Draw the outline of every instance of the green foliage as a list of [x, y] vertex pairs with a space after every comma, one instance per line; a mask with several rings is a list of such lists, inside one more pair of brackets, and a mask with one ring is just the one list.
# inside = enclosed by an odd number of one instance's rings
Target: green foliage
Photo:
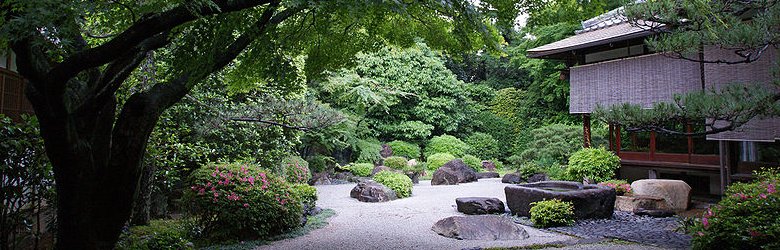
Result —
[[[526, 145], [527, 149], [520, 154], [524, 162], [530, 161], [554, 163], [563, 165], [567, 163], [569, 157], [576, 151], [582, 148], [582, 127], [578, 126], [559, 124], [552, 124], [531, 131], [532, 140]], [[591, 137], [593, 147], [606, 144], [605, 131], [598, 129], [593, 129]]]
[[371, 174], [375, 166], [371, 163], [353, 163], [348, 165], [349, 170], [353, 175], [361, 177], [367, 177], [371, 176]]
[[56, 204], [54, 182], [54, 177], [51, 164], [45, 154], [43, 141], [41, 137], [37, 119], [33, 117], [23, 116], [20, 122], [16, 123], [0, 113], [0, 160], [0, 185], [3, 204], [0, 208], [2, 229], [0, 231], [0, 237], [8, 240], [0, 240], [0, 249], [14, 249], [23, 240], [27, 237], [40, 237], [41, 230], [34, 227], [26, 227], [30, 215], [42, 208], [40, 204]]
[[188, 204], [189, 213], [195, 217], [204, 237], [215, 240], [261, 238], [284, 233], [299, 226], [302, 214], [301, 198], [296, 196], [290, 185], [283, 179], [255, 165], [243, 164], [211, 164], [198, 169], [191, 175], [192, 185], [184, 194], [184, 204]]
[[406, 158], [398, 156], [392, 156], [385, 159], [384, 160], [384, 165], [393, 169], [400, 170], [406, 170], [408, 167], [408, 161]]
[[780, 194], [776, 189], [780, 184], [780, 172], [776, 169], [766, 169], [755, 174], [759, 177], [755, 181], [748, 183], [737, 183], [731, 184], [720, 202], [704, 213], [702, 218], [689, 225], [684, 230], [693, 237], [692, 244], [694, 249], [780, 249]]
[[393, 141], [388, 143], [393, 151], [393, 156], [398, 156], [405, 157], [409, 159], [416, 159], [420, 158], [421, 153], [419, 145], [398, 140]]
[[620, 158], [611, 152], [602, 147], [598, 148], [585, 148], [578, 151], [569, 158], [569, 165], [566, 169], [566, 173], [567, 179], [574, 181], [581, 181], [585, 178], [590, 180], [595, 183], [607, 181], [613, 178], [616, 170], [620, 167]]
[[304, 208], [310, 209], [316, 207], [316, 202], [318, 198], [316, 188], [312, 186], [305, 184], [291, 184], [291, 191], [294, 195], [296, 197], [300, 198], [301, 203]]
[[599, 182], [598, 185], [612, 188], [616, 190], [617, 195], [628, 195], [632, 194], [632, 190], [630, 185], [627, 181], [623, 180], [607, 180], [609, 181]]
[[430, 139], [425, 149], [425, 154], [427, 158], [435, 154], [440, 153], [447, 153], [453, 155], [457, 157], [463, 156], [469, 148], [468, 144], [453, 136], [444, 134], [446, 135], [436, 136]]
[[289, 156], [282, 161], [284, 171], [284, 175], [287, 182], [293, 184], [293, 183], [300, 184], [305, 184], [311, 179], [312, 175], [309, 169], [309, 164], [305, 160], [298, 156]]
[[527, 163], [522, 165], [518, 168], [518, 172], [523, 179], [527, 179], [535, 174], [542, 173], [546, 173], [544, 168], [541, 166], [535, 163], [531, 162], [532, 163]]
[[437, 153], [427, 157], [426, 166], [428, 170], [433, 171], [437, 170], [439, 168], [448, 162], [457, 158], [453, 155], [448, 153]]
[[530, 208], [531, 220], [535, 227], [546, 228], [546, 227], [563, 226], [567, 226], [574, 223], [574, 208], [572, 202], [566, 202], [556, 199], [546, 200], [531, 203], [531, 210]]
[[364, 163], [373, 163], [377, 161], [381, 158], [380, 152], [382, 148], [381, 144], [378, 140], [374, 139], [367, 139], [365, 140], [358, 140], [356, 144], [355, 143], [358, 153], [357, 162]]
[[468, 166], [474, 170], [474, 171], [479, 172], [483, 171], [482, 167], [481, 160], [475, 156], [471, 155], [464, 155], [462, 158], [463, 162]]
[[373, 180], [386, 186], [396, 192], [397, 198], [404, 198], [412, 196], [412, 190], [413, 184], [411, 179], [407, 175], [400, 173], [388, 171], [381, 171], [373, 176]]
[[192, 221], [184, 220], [151, 220], [148, 225], [130, 227], [128, 231], [122, 233], [115, 249], [124, 250], [161, 250], [166, 249], [173, 250], [196, 249], [192, 241], [193, 237], [193, 228]]
[[466, 137], [465, 142], [470, 147], [465, 151], [469, 154], [477, 156], [484, 159], [489, 159], [498, 157], [500, 153], [499, 150], [499, 144], [498, 140], [494, 139], [491, 135], [486, 133], [476, 132]]
[[327, 171], [333, 169], [333, 168], [336, 164], [336, 162], [334, 158], [329, 156], [319, 155], [315, 155], [308, 159], [309, 165], [309, 169], [313, 172], [318, 173]]

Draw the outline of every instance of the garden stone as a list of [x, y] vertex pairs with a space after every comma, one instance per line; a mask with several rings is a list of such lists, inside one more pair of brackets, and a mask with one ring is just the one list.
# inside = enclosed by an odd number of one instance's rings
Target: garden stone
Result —
[[553, 199], [557, 199], [573, 203], [575, 216], [577, 219], [600, 218], [610, 218], [613, 213], [615, 204], [616, 194], [614, 189], [607, 187], [595, 185], [583, 185], [583, 183], [563, 181], [546, 181], [540, 182], [523, 184], [509, 185], [504, 188], [508, 206], [513, 214], [530, 217], [530, 213], [531, 203], [538, 201]]
[[662, 218], [669, 217], [675, 215], [674, 211], [663, 209], [646, 209], [638, 208], [632, 211], [636, 215], [642, 216], [643, 215], [652, 217], [657, 218]]
[[505, 208], [504, 203], [500, 200], [496, 198], [480, 197], [463, 197], [461, 198], [456, 198], [457, 210], [462, 213], [470, 215], [489, 214], [501, 214], [505, 212]]
[[668, 209], [666, 203], [666, 202], [663, 198], [655, 196], [639, 195], [634, 195], [630, 196], [616, 196], [615, 209], [619, 211], [623, 211], [632, 212], [638, 209], [654, 210], [661, 209]]
[[490, 172], [495, 171], [496, 167], [494, 162], [486, 160], [487, 161], [482, 161], [482, 168]]
[[367, 181], [359, 183], [352, 189], [350, 193], [350, 197], [355, 198], [360, 201], [365, 202], [384, 202], [394, 200], [398, 198], [395, 192], [389, 188], [381, 184], [374, 181]]
[[310, 181], [311, 185], [328, 185], [332, 184], [331, 179], [330, 181], [329, 173], [325, 172], [321, 172], [323, 173], [314, 173]]
[[405, 172], [404, 174], [408, 176], [412, 181], [413, 184], [419, 184], [419, 179], [420, 173], [418, 172]]
[[507, 173], [509, 174], [505, 174], [502, 179], [502, 183], [516, 184], [523, 183], [524, 181], [520, 176], [520, 174], [518, 173]]
[[691, 187], [683, 181], [679, 180], [657, 179], [646, 179], [633, 182], [631, 186], [634, 194], [655, 196], [663, 198], [666, 202], [668, 209], [674, 211], [682, 211], [687, 210], [690, 198]]
[[393, 169], [385, 166], [376, 166], [372, 171], [371, 175], [373, 176], [374, 175], [379, 172], [384, 171], [393, 171]]
[[528, 178], [527, 181], [529, 183], [545, 181], [549, 181], [549, 177], [545, 174], [541, 173], [537, 173]]
[[382, 144], [381, 146], [382, 148], [380, 152], [381, 157], [384, 158], [391, 157], [393, 154], [392, 148], [387, 144]]
[[500, 176], [498, 173], [494, 172], [481, 172], [477, 173], [477, 179], [494, 178], [499, 178]]
[[477, 216], [454, 216], [443, 219], [435, 223], [432, 228], [433, 231], [443, 236], [463, 240], [520, 240], [530, 238], [525, 229], [514, 223], [507, 217], [495, 215], [479, 215]]
[[[441, 167], [434, 172], [432, 181], [430, 185], [452, 185], [460, 183], [464, 183], [477, 181], [476, 172], [465, 164], [461, 159], [455, 159], [446, 163]], [[454, 184], [451, 175], [454, 175], [456, 178]]]

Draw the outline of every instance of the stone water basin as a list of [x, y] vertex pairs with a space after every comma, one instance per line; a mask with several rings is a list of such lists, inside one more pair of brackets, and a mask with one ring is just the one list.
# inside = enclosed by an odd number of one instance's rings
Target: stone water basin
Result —
[[516, 215], [530, 217], [531, 202], [553, 199], [572, 202], [574, 206], [575, 217], [578, 219], [599, 218], [611, 218], [613, 213], [616, 197], [616, 192], [612, 188], [595, 185], [586, 185], [578, 182], [560, 181], [544, 181], [540, 182], [510, 185], [505, 187], [505, 192], [507, 204], [512, 213]]

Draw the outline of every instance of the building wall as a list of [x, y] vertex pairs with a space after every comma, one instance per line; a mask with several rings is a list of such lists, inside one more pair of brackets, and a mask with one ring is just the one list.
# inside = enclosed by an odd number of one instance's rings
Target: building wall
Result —
[[14, 53], [0, 53], [0, 113], [18, 121], [22, 114], [32, 114], [33, 110], [26, 98], [24, 93], [25, 81], [16, 71]]
[[[672, 101], [674, 94], [701, 90], [700, 67], [699, 63], [673, 58], [659, 54], [646, 55], [572, 67], [570, 71], [570, 113], [591, 113], [599, 104], [606, 107], [616, 104], [628, 103], [639, 104], [649, 109], [656, 102]], [[705, 64], [705, 78], [706, 86], [722, 87], [732, 83], [743, 83], [770, 82], [774, 80], [772, 70], [777, 68], [777, 49], [768, 49], [759, 61], [748, 64], [727, 65], [723, 64]], [[762, 120], [754, 120], [735, 131], [707, 136], [712, 140], [736, 140], [773, 141], [780, 138], [780, 118]], [[718, 50], [706, 50], [705, 59], [732, 59], [728, 51]]]

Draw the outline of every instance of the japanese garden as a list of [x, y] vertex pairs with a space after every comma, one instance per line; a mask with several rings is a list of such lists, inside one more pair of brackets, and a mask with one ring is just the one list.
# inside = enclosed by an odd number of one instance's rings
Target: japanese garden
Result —
[[780, 67], [780, 4], [775, 0], [444, 0], [440, 1], [248, 0], [121, 0], [89, 1], [7, 0], [0, 3], [0, 191], [0, 249], [780, 249]]

